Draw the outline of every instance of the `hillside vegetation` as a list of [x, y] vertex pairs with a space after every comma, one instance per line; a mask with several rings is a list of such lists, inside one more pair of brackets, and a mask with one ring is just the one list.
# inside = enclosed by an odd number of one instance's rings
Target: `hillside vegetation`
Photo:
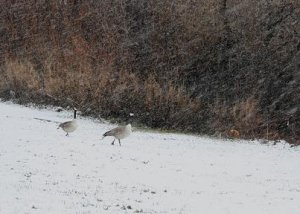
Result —
[[[69, 106], [76, 105], [84, 114], [124, 121], [132, 120], [136, 123], [153, 127], [205, 134], [247, 138], [284, 139], [292, 143], [300, 144], [300, 2], [296, 0], [259, 0], [255, 1], [241, 0], [180, 0], [176, 1], [170, 0], [86, 0], [54, 0], [44, 1], [24, 0], [22, 1], [1, 1], [0, 6], [0, 94], [2, 98], [14, 98], [20, 102], [31, 102]], [[135, 117], [130, 118], [129, 113], [134, 113]]]

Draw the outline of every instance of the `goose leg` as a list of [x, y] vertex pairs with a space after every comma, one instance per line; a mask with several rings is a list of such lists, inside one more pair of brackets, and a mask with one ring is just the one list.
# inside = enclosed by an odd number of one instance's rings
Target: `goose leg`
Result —
[[64, 136], [69, 136], [69, 133], [68, 133]]
[[121, 146], [120, 138], [119, 140], [118, 138], [119, 144]]
[[115, 145], [114, 144], [115, 138], [111, 144], [111, 145]]

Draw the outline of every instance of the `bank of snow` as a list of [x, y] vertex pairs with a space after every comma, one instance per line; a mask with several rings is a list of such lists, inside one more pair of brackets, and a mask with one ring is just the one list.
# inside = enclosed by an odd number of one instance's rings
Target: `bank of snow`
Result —
[[113, 138], [106, 138], [101, 141], [101, 135], [106, 131], [116, 126], [78, 117], [80, 126], [77, 131], [66, 137], [62, 130], [57, 130], [57, 123], [34, 119], [35, 118], [46, 119], [59, 122], [72, 118], [72, 112], [56, 112], [52, 110], [40, 110], [7, 103], [0, 103], [0, 213], [65, 213], [196, 213], [247, 213], [251, 214], [256, 213], [281, 213], [300, 214], [300, 148], [290, 148], [288, 144], [264, 145], [254, 142], [231, 142], [193, 136], [172, 134], [164, 134], [136, 131], [129, 137], [122, 141], [122, 147], [109, 145]]

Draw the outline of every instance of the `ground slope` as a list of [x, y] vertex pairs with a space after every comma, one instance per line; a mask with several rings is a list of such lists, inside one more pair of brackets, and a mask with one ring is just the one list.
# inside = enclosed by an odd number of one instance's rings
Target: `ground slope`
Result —
[[109, 145], [112, 139], [108, 138], [100, 140], [103, 133], [115, 125], [101, 123], [87, 118], [79, 118], [80, 126], [78, 130], [66, 138], [62, 130], [57, 130], [57, 123], [34, 119], [34, 118], [47, 119], [58, 122], [66, 120], [72, 116], [72, 112], [56, 112], [52, 110], [40, 110], [7, 103], [0, 103], [0, 213], [56, 213], [192, 213], [273, 213], [282, 213], [296, 214], [300, 213], [300, 148], [292, 148], [287, 144], [282, 143], [275, 145], [262, 145], [256, 142], [231, 142], [193, 136], [136, 131], [128, 138], [124, 140], [122, 147]]

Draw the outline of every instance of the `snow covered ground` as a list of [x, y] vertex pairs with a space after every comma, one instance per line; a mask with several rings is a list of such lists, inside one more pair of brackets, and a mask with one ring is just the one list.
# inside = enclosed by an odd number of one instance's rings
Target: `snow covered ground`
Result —
[[118, 144], [111, 146], [112, 137], [100, 140], [103, 133], [115, 126], [111, 124], [104, 124], [91, 119], [79, 117], [80, 128], [67, 138], [62, 130], [57, 130], [57, 123], [38, 120], [33, 118], [41, 118], [56, 121], [64, 121], [72, 117], [72, 112], [59, 112], [49, 109], [40, 110], [7, 103], [0, 102], [0, 214], [21, 213], [71, 213], [178, 213], [213, 214], [217, 213], [256, 214], [275, 214], [279, 213], [300, 214], [300, 148], [290, 148], [288, 144], [263, 145], [256, 142], [236, 141], [225, 141], [195, 136], [137, 131], [122, 141], [122, 148]]

